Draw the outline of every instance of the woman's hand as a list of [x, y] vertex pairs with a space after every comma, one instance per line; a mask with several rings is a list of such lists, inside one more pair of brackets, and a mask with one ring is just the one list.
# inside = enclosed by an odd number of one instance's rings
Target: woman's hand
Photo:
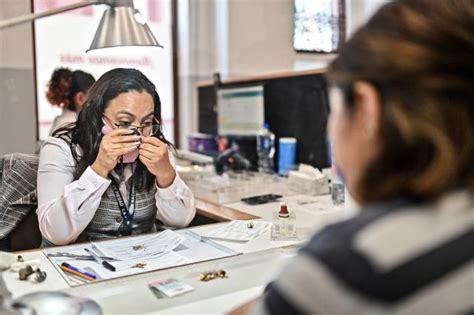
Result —
[[101, 141], [98, 154], [96, 160], [91, 166], [94, 171], [106, 179], [110, 171], [114, 169], [121, 156], [135, 150], [140, 144], [140, 136], [133, 135], [131, 130], [127, 129], [116, 129], [106, 135], [104, 135]]
[[160, 188], [165, 188], [171, 185], [176, 175], [175, 169], [173, 167], [170, 162], [168, 152], [168, 145], [157, 138], [153, 137], [141, 137], [142, 142], [139, 148], [139, 159], [156, 178], [157, 183]]

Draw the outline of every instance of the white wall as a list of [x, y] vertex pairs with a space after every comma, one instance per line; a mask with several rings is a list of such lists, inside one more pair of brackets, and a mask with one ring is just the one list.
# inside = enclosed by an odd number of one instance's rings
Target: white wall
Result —
[[[193, 106], [194, 98], [194, 83], [200, 80], [209, 80], [214, 72], [219, 72], [223, 78], [230, 78], [272, 72], [324, 68], [336, 56], [329, 54], [308, 54], [296, 53], [293, 48], [293, 0], [178, 0], [180, 48], [179, 60], [180, 64], [180, 142], [182, 147], [186, 147], [186, 138], [189, 133], [197, 130], [197, 111]], [[382, 4], [388, 0], [347, 0], [347, 34], [351, 34]]]
[[[215, 0], [219, 3], [228, 2], [228, 25], [229, 65], [227, 75], [233, 77], [243, 75], [252, 75], [266, 72], [323, 68], [336, 56], [332, 54], [308, 54], [295, 52], [293, 48], [293, 22], [294, 0]], [[389, 0], [346, 0], [347, 24], [346, 34], [351, 34], [361, 25], [383, 4]], [[220, 24], [215, 26], [221, 28]]]
[[[197, 129], [196, 119], [197, 115], [194, 105], [194, 82], [210, 79], [213, 72], [220, 71], [224, 78], [278, 71], [307, 69], [324, 67], [333, 57], [332, 55], [316, 55], [295, 53], [292, 46], [293, 14], [293, 0], [178, 0], [179, 23], [179, 68], [180, 102], [179, 106], [180, 124], [180, 143], [185, 147], [187, 134]], [[34, 152], [36, 145], [36, 117], [33, 68], [33, 44], [31, 26], [26, 24], [5, 30], [0, 30], [0, 121], [0, 154], [12, 152]], [[388, 0], [348, 0], [348, 30], [349, 34], [382, 4]], [[0, 19], [18, 16], [30, 12], [30, 0], [0, 0]]]
[[193, 106], [194, 102], [194, 84], [199, 81], [209, 79], [214, 71], [218, 69], [219, 56], [220, 50], [216, 48], [217, 42], [223, 37], [219, 37], [215, 34], [220, 30], [216, 27], [216, 0], [178, 0], [178, 61], [179, 101], [178, 108], [180, 124], [179, 134], [180, 148], [187, 148], [187, 135], [191, 132], [197, 129], [197, 118], [196, 110]]
[[295, 52], [293, 46], [293, 14], [294, 8], [293, 0], [229, 0], [229, 76], [251, 75], [268, 72], [312, 69], [325, 67], [335, 55], [321, 54], [304, 54]]
[[[33, 153], [36, 149], [36, 115], [34, 81], [33, 52], [32, 27], [30, 23], [8, 29], [0, 30], [0, 150], [0, 155], [15, 152]], [[0, 20], [25, 14], [31, 13], [30, 0], [1, 0], [0, 5]]]
[[257, 74], [267, 72], [293, 69], [294, 53], [291, 45], [292, 41], [293, 5], [291, 0], [229, 0], [229, 76], [236, 76]]

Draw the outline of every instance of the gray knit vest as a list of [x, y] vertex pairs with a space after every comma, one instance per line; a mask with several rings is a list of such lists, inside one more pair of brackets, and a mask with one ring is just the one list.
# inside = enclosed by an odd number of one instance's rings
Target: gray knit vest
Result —
[[[101, 239], [112, 238], [121, 236], [120, 229], [123, 219], [111, 185], [110, 185], [104, 194], [94, 216], [86, 228], [79, 236], [76, 242], [87, 241]], [[154, 185], [149, 192], [145, 189], [137, 193], [132, 228], [132, 235], [152, 232], [156, 230], [154, 225], [157, 211], [155, 200], [156, 187]]]
[[[120, 229], [123, 220], [111, 186], [109, 186], [103, 196], [94, 216], [88, 225], [78, 237], [75, 242], [85, 242], [103, 239], [111, 239], [121, 236]], [[155, 223], [157, 210], [155, 200], [156, 187], [154, 186], [149, 192], [145, 190], [137, 193], [132, 228], [132, 235], [136, 235], [144, 233], [156, 232], [156, 228]], [[41, 247], [46, 247], [55, 246], [53, 243], [43, 238]]]

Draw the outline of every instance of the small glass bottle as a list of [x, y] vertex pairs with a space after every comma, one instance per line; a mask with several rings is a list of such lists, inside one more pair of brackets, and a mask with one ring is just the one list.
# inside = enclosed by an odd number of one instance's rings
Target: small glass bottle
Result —
[[272, 229], [271, 234], [271, 240], [280, 240], [284, 241], [289, 240], [297, 240], [297, 234], [295, 216], [294, 212], [289, 212], [286, 203], [282, 202], [280, 206], [280, 211], [274, 214]]
[[337, 166], [334, 157], [333, 152], [333, 148], [331, 144], [328, 139], [329, 149], [330, 149], [331, 171], [332, 176], [330, 188], [331, 188], [331, 194], [332, 204], [337, 205], [344, 204], [345, 200], [345, 187], [341, 172]]
[[340, 172], [334, 164], [333, 164], [332, 168], [333, 178], [331, 184], [331, 197], [333, 204], [337, 205], [344, 204], [345, 200], [345, 190], [344, 183], [340, 175]]

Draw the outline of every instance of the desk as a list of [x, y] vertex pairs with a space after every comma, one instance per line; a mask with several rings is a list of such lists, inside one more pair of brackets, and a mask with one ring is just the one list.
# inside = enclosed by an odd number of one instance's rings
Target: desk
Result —
[[247, 220], [258, 219], [259, 217], [224, 205], [220, 205], [216, 204], [197, 198], [195, 200], [196, 206], [196, 210], [197, 214], [215, 220], [219, 222], [223, 221], [238, 220]]
[[[88, 297], [99, 303], [105, 314], [130, 313], [166, 314], [203, 313], [215, 314], [224, 313], [247, 300], [260, 294], [267, 283], [276, 276], [287, 260], [295, 254], [300, 242], [290, 241], [281, 242], [270, 240], [270, 231], [258, 238], [246, 243], [238, 243], [218, 240], [218, 243], [244, 254], [227, 258], [140, 274], [128, 277], [93, 283], [71, 288], [40, 250], [21, 253], [25, 259], [40, 259], [42, 269], [48, 273], [48, 279], [40, 284], [18, 281], [16, 273], [4, 272], [4, 279], [14, 298], [32, 292], [47, 290], [60, 290], [76, 296]], [[330, 199], [329, 195], [316, 198], [318, 206], [313, 208], [308, 205], [298, 205], [298, 201], [306, 196], [291, 196], [283, 198], [288, 204], [290, 210], [296, 212], [296, 224], [300, 232], [306, 230], [305, 238], [326, 224], [346, 217], [342, 207], [323, 209]], [[152, 280], [175, 278], [183, 281], [196, 288], [193, 292], [173, 298], [157, 299], [146, 286]], [[249, 206], [239, 202], [225, 206], [268, 221], [279, 206], [279, 202], [255, 206]], [[196, 279], [200, 273], [215, 269], [225, 269], [230, 278], [218, 279], [208, 282], [201, 282]], [[214, 228], [215, 224], [189, 228], [198, 234], [202, 234]]]
[[[320, 213], [328, 213], [326, 211], [341, 210], [343, 206], [335, 206], [332, 204], [330, 195], [326, 195], [314, 197], [299, 194], [301, 195], [290, 195], [282, 198], [276, 202], [259, 205], [247, 205], [241, 202], [230, 203], [222, 205], [216, 204], [199, 198], [195, 198], [197, 214], [221, 222], [233, 220], [252, 220], [262, 218], [266, 220], [272, 220], [271, 215], [274, 211], [278, 211], [279, 203], [282, 201], [286, 201], [291, 210], [296, 208], [298, 212], [302, 209], [313, 213], [318, 210], [324, 210]], [[306, 205], [299, 205], [297, 201], [308, 199], [310, 198], [316, 202], [310, 202]], [[311, 211], [312, 206], [317, 207], [317, 210]]]
[[[228, 311], [236, 306], [261, 293], [264, 287], [277, 273], [288, 258], [294, 255], [296, 249], [292, 248], [276, 249], [236, 256], [225, 259], [207, 262], [200, 264], [184, 266], [135, 276], [131, 278], [125, 278], [63, 290], [73, 295], [90, 297], [100, 304], [107, 313], [128, 313], [132, 312], [160, 314], [193, 313], [216, 313]], [[193, 286], [195, 290], [187, 294], [173, 298], [157, 299], [147, 287], [147, 284], [155, 279], [177, 278]], [[225, 279], [218, 279], [207, 282], [199, 282], [198, 277], [204, 270], [223, 269], [228, 273], [229, 277]], [[239, 299], [231, 301], [231, 298], [237, 295]], [[95, 286], [92, 292], [89, 286]], [[243, 297], [238, 296], [246, 291]]]
[[[141, 274], [128, 277], [88, 284], [70, 288], [59, 274], [47, 261], [46, 257], [40, 252], [34, 252], [23, 255], [28, 259], [42, 256], [45, 260], [42, 264], [42, 268], [48, 272], [48, 278], [44, 283], [38, 284], [21, 282], [15, 279], [15, 274], [6, 272], [4, 278], [8, 288], [12, 291], [14, 298], [30, 292], [60, 290], [72, 295], [91, 298], [99, 304], [105, 314], [141, 313], [166, 314], [212, 313], [216, 314], [228, 311], [247, 300], [260, 294], [267, 283], [273, 279], [287, 259], [295, 254], [295, 248], [288, 248], [278, 248], [217, 260]], [[194, 291], [184, 295], [171, 298], [157, 299], [147, 286], [152, 280], [174, 278], [184, 281], [194, 287]], [[198, 275], [204, 271], [214, 269], [225, 269], [229, 276], [225, 279], [218, 279], [208, 282], [198, 282]]]

